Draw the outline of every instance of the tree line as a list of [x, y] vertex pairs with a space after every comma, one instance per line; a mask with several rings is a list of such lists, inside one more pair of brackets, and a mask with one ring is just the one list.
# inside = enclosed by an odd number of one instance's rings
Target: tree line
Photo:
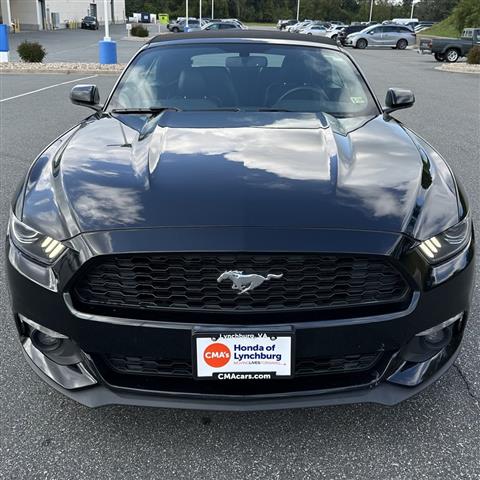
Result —
[[[296, 18], [297, 0], [214, 0], [214, 18], [237, 18], [247, 22], [273, 22], [279, 19], [285, 19]], [[335, 20], [347, 22], [369, 20], [371, 0], [300, 0], [300, 18]], [[127, 15], [131, 16], [134, 12], [167, 13], [172, 17], [185, 16], [185, 0], [126, 0]], [[461, 0], [422, 0], [415, 5], [414, 17], [425, 20], [440, 21], [450, 15], [453, 9]], [[375, 0], [373, 12], [373, 21], [381, 21], [389, 19], [410, 17], [412, 0], [402, 0], [395, 2], [391, 0]], [[189, 0], [189, 15], [199, 17], [199, 0]], [[203, 16], [210, 16], [212, 0], [201, 0]], [[480, 3], [480, 0], [473, 0]]]

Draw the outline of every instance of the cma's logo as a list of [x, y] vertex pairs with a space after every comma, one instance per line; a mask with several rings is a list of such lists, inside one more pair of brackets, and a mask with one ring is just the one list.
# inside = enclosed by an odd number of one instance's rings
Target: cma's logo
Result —
[[206, 347], [204, 351], [203, 356], [205, 363], [211, 367], [215, 368], [219, 368], [225, 366], [229, 361], [231, 357], [231, 353], [229, 347], [222, 343], [217, 342], [211, 344]]

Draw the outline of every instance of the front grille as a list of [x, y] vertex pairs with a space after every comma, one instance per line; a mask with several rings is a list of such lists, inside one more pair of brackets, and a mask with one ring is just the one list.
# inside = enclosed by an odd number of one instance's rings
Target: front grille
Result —
[[[186, 377], [192, 377], [192, 362], [184, 360], [176, 360], [143, 356], [112, 354], [104, 357], [105, 363], [114, 371], [121, 374], [140, 375]], [[357, 372], [371, 369], [379, 359], [382, 353], [376, 352], [377, 353], [348, 355], [342, 357], [326, 358], [320, 357], [297, 359], [295, 369], [295, 375], [300, 376], [307, 376], [325, 374], [336, 374]]]
[[91, 354], [97, 370], [105, 382], [113, 387], [156, 392], [166, 392], [174, 394], [226, 396], [256, 396], [318, 391], [327, 391], [332, 389], [364, 387], [373, 384], [383, 375], [391, 359], [391, 352], [377, 352], [366, 354], [327, 358], [297, 358], [294, 378], [287, 379], [255, 380], [238, 380], [224, 381], [204, 379], [200, 380], [193, 379], [191, 363], [177, 360], [171, 361], [173, 374], [169, 373], [166, 365], [169, 361], [152, 357], [117, 355], [105, 355]]
[[364, 354], [348, 355], [344, 357], [330, 358], [313, 358], [298, 360], [296, 363], [295, 374], [299, 376], [304, 376], [334, 373], [347, 373], [367, 370], [372, 368], [380, 357], [380, 353], [372, 353], [370, 354]]
[[[117, 315], [128, 314], [135, 315], [146, 311], [173, 310], [223, 312], [243, 312], [332, 309], [404, 303], [409, 294], [409, 288], [404, 278], [387, 259], [374, 257], [304, 254], [135, 254], [100, 257], [88, 263], [79, 274], [71, 292], [75, 307], [83, 311]], [[267, 280], [249, 293], [239, 295], [238, 290], [233, 290], [231, 281], [216, 282], [223, 272], [231, 270], [240, 271], [246, 274], [258, 274], [265, 277], [269, 274], [283, 274], [282, 278]]]
[[192, 376], [192, 364], [188, 361], [164, 359], [147, 356], [117, 355], [107, 355], [105, 360], [109, 367], [120, 373], [131, 374], [177, 376]]

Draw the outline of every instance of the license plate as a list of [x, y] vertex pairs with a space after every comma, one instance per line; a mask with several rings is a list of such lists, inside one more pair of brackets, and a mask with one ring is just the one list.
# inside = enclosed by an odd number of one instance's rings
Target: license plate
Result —
[[201, 379], [234, 380], [265, 380], [277, 378], [288, 378], [292, 376], [293, 343], [293, 335], [291, 331], [274, 332], [242, 331], [234, 331], [230, 332], [198, 332], [193, 335], [193, 347], [194, 369], [196, 378]]

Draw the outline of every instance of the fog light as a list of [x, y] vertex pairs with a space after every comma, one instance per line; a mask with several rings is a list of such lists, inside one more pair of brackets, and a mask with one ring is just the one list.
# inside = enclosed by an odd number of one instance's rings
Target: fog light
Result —
[[445, 339], [446, 333], [445, 329], [442, 329], [427, 335], [423, 336], [423, 338], [426, 342], [430, 344], [435, 345], [442, 343]]
[[463, 317], [463, 313], [455, 316], [437, 325], [419, 333], [400, 351], [400, 356], [403, 360], [416, 363], [424, 362], [435, 355], [444, 348], [451, 342], [454, 331], [455, 324], [461, 321]]
[[95, 385], [97, 381], [86, 363], [87, 359], [83, 357], [83, 352], [76, 343], [65, 335], [43, 326], [34, 321], [19, 314], [18, 318], [25, 325], [21, 334], [23, 348], [26, 355], [41, 372], [55, 382], [64, 388], [69, 389], [75, 389]]
[[432, 337], [433, 339], [432, 343], [436, 343], [435, 338], [435, 334], [440, 333], [445, 329], [456, 322], [463, 318], [463, 313], [461, 313], [429, 329], [425, 330], [421, 332], [416, 335], [418, 337]]
[[40, 350], [44, 352], [51, 352], [59, 348], [63, 340], [49, 335], [38, 330], [34, 330], [31, 334], [32, 341], [36, 347]]

